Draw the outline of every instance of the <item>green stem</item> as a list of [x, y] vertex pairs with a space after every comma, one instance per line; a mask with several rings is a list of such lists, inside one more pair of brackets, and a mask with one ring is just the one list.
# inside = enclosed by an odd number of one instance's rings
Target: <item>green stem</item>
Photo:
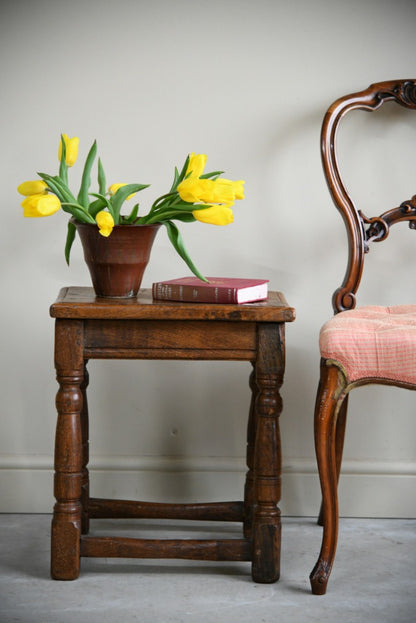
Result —
[[89, 214], [88, 210], [84, 209], [82, 205], [66, 202], [61, 202], [61, 206], [68, 206], [69, 210], [63, 210], [68, 212], [78, 220], [83, 222], [95, 224], [96, 222], [94, 218]]
[[154, 211], [160, 207], [159, 204], [165, 203], [167, 199], [171, 198], [176, 195], [177, 195], [177, 191], [175, 189], [175, 191], [167, 193], [157, 198], [154, 202], [151, 207], [148, 215], [151, 215]]
[[141, 224], [152, 224], [159, 223], [163, 221], [178, 218], [180, 221], [180, 216], [192, 214], [188, 211], [182, 210], [166, 210], [161, 213], [157, 213], [153, 215], [148, 215], [140, 218], [139, 220]]

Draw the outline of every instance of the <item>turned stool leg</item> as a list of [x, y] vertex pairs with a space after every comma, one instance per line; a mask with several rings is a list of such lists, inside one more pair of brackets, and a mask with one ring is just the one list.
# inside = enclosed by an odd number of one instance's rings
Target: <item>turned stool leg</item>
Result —
[[51, 574], [54, 579], [65, 580], [75, 579], [79, 575], [80, 565], [81, 514], [82, 458], [82, 436], [81, 425], [83, 366], [78, 355], [81, 338], [78, 330], [81, 323], [69, 321], [57, 321], [55, 339], [55, 359], [59, 388], [56, 399], [56, 405], [58, 413], [55, 444], [55, 467], [54, 492], [56, 500], [52, 523], [51, 546]]
[[[258, 354], [256, 368], [256, 378], [258, 389], [256, 404], [256, 414], [257, 424], [254, 463], [254, 494], [255, 506], [253, 522], [253, 544], [252, 575], [254, 582], [267, 583], [278, 581], [280, 574], [280, 554], [281, 532], [280, 511], [277, 505], [280, 499], [281, 463], [281, 449], [278, 417], [283, 409], [279, 389], [283, 381], [284, 361], [284, 326], [264, 325], [259, 328], [258, 343]], [[281, 347], [275, 348], [280, 341]]]
[[246, 459], [248, 470], [246, 474], [244, 497], [244, 536], [251, 539], [252, 533], [252, 529], [254, 506], [254, 462], [255, 442], [257, 425], [256, 418], [256, 407], [255, 407], [258, 391], [256, 379], [255, 364], [253, 363], [253, 369], [251, 373], [249, 383], [251, 391], [251, 400], [248, 423], [247, 430], [247, 442]]
[[82, 534], [88, 534], [89, 530], [89, 473], [88, 469], [89, 457], [89, 420], [87, 396], [87, 389], [89, 381], [89, 375], [85, 361], [84, 370], [84, 377], [81, 385], [82, 397], [81, 425], [82, 441], [82, 479], [81, 492], [82, 514], [81, 520]]

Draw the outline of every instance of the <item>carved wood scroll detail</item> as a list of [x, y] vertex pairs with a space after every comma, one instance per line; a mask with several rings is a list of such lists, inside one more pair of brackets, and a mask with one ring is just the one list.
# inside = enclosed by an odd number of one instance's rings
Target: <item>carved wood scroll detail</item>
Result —
[[413, 109], [416, 105], [416, 86], [415, 81], [411, 80], [403, 80], [405, 81], [400, 81], [393, 87], [392, 91], [397, 102], [402, 105], [409, 108]]
[[324, 118], [321, 134], [321, 147], [323, 168], [332, 198], [344, 221], [347, 230], [349, 246], [349, 256], [343, 283], [333, 294], [333, 307], [335, 313], [355, 308], [356, 302], [356, 293], [360, 284], [364, 262], [364, 255], [368, 252], [370, 242], [379, 242], [387, 238], [390, 227], [397, 222], [408, 221], [411, 228], [416, 230], [416, 195], [398, 206], [376, 217], [368, 217], [358, 210], [348, 193], [339, 170], [336, 152], [336, 137], [339, 123], [347, 112], [358, 109], [373, 112], [382, 106], [385, 102], [391, 101], [411, 110], [416, 110], [416, 80], [397, 80], [377, 83], [364, 90], [341, 98], [331, 105]]
[[[410, 229], [416, 229], [416, 194], [411, 199], [403, 202], [399, 206], [388, 211], [377, 217], [367, 218], [360, 210], [359, 213], [362, 220], [365, 233], [365, 244], [364, 251], [369, 252], [369, 244], [372, 242], [380, 242], [386, 239], [389, 234], [390, 227], [399, 222], [408, 221]], [[369, 225], [366, 230], [365, 225]]]

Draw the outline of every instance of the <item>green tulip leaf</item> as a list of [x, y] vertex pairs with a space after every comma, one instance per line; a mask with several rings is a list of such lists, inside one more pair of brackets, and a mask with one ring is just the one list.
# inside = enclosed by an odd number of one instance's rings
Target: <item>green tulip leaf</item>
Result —
[[175, 220], [180, 220], [184, 222], [192, 222], [196, 220], [192, 213], [192, 209], [170, 209], [168, 208], [160, 212], [155, 212], [153, 216], [149, 217], [149, 216], [144, 217], [139, 221], [143, 224], [152, 224], [157, 223], [162, 221]]
[[77, 220], [86, 223], [90, 223], [94, 224], [95, 222], [94, 218], [90, 215], [88, 211], [78, 204], [74, 203], [62, 202], [61, 205], [62, 209], [66, 212], [68, 212]]
[[96, 156], [97, 150], [97, 144], [95, 140], [88, 154], [84, 167], [81, 183], [80, 190], [78, 196], [78, 203], [87, 209], [89, 205], [88, 192], [91, 182], [91, 171], [94, 160]]
[[214, 172], [203, 174], [200, 177], [200, 179], [204, 179], [217, 178], [225, 172], [223, 171], [214, 171]]
[[106, 193], [106, 178], [104, 170], [102, 164], [100, 157], [98, 160], [98, 177], [99, 193], [103, 195]]
[[140, 191], [150, 186], [149, 184], [126, 184], [119, 188], [112, 198], [110, 199], [112, 207], [113, 212], [113, 216], [115, 224], [118, 224], [120, 219], [120, 212], [122, 205], [129, 195]]
[[76, 203], [76, 200], [66, 184], [57, 176], [51, 176], [47, 174], [41, 173], [37, 173], [47, 184], [50, 190], [59, 198], [61, 202], [65, 201], [73, 203]]
[[[89, 212], [94, 218], [100, 210], [107, 208], [112, 216], [116, 224], [115, 218], [113, 210], [113, 206], [110, 200], [106, 196], [99, 193], [88, 193], [92, 196], [96, 197], [98, 200], [92, 203], [89, 208]], [[91, 210], [91, 206], [97, 204], [96, 207], [97, 209], [94, 208], [94, 215]], [[97, 203], [100, 202], [100, 204]]]
[[168, 220], [161, 223], [166, 227], [169, 239], [177, 252], [185, 262], [193, 273], [196, 276], [203, 281], [208, 283], [208, 281], [200, 272], [196, 267], [192, 261], [184, 245], [184, 243], [180, 233], [178, 229], [174, 223]]
[[192, 213], [193, 212], [178, 212], [169, 217], [170, 220], [174, 219], [183, 222], [189, 222], [187, 223], [195, 222], [196, 220]]
[[186, 174], [190, 159], [190, 156], [188, 155], [185, 161], [182, 169], [179, 175], [179, 177], [177, 183], [178, 184], [185, 179]]
[[123, 217], [123, 223], [127, 223], [130, 224], [134, 222], [137, 218], [138, 213], [139, 209], [139, 203], [135, 204], [131, 212], [127, 217]]
[[174, 174], [174, 179], [171, 188], [171, 192], [175, 191], [179, 182], [179, 172], [177, 168], [178, 167], [175, 167]]
[[60, 165], [59, 172], [59, 176], [66, 185], [68, 182], [68, 166], [66, 163], [66, 144], [63, 135], [61, 135], [61, 148], [62, 146]]
[[108, 207], [108, 200], [104, 196], [97, 194], [89, 193], [94, 195], [94, 196], [98, 196], [98, 200], [91, 202], [88, 210], [90, 215], [95, 219], [96, 215], [102, 210]]
[[65, 248], [65, 256], [66, 262], [69, 266], [70, 260], [70, 254], [72, 246], [73, 243], [76, 236], [76, 228], [74, 224], [69, 221], [68, 224], [66, 241]]

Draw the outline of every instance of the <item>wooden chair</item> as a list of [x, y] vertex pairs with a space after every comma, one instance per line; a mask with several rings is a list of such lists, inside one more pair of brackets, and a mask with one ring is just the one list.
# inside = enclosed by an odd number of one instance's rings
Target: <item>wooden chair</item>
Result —
[[387, 238], [391, 225], [407, 220], [411, 229], [416, 229], [416, 195], [378, 216], [369, 218], [356, 208], [346, 189], [339, 171], [336, 152], [336, 141], [339, 122], [351, 110], [377, 111], [385, 102], [394, 102], [408, 109], [416, 110], [416, 80], [396, 80], [373, 84], [365, 90], [342, 97], [333, 103], [324, 117], [321, 136], [321, 146], [324, 171], [332, 198], [344, 221], [347, 230], [349, 245], [349, 258], [343, 284], [333, 294], [334, 317], [323, 326], [320, 333], [320, 348], [321, 358], [320, 377], [315, 410], [315, 444], [322, 494], [322, 506], [319, 522], [323, 527], [323, 539], [319, 557], [310, 577], [313, 594], [325, 594], [336, 551], [338, 528], [338, 510], [337, 487], [341, 464], [349, 393], [353, 388], [373, 383], [416, 389], [416, 304], [389, 307], [371, 306], [356, 308], [356, 293], [360, 284], [365, 256], [371, 242], [378, 242]]

